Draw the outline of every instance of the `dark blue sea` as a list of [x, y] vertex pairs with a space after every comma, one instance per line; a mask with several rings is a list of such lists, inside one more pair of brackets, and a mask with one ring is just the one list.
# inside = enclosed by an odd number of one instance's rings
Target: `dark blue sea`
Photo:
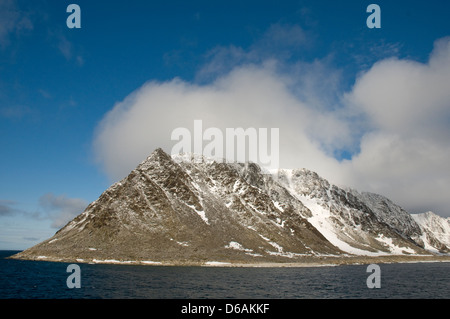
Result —
[[216, 267], [174, 267], [154, 266], [79, 264], [81, 288], [67, 288], [67, 278], [72, 274], [66, 271], [69, 264], [40, 261], [24, 261], [4, 258], [17, 252], [11, 251], [0, 251], [0, 299], [188, 299], [342, 299], [381, 298], [396, 299], [446, 299], [450, 297], [450, 263], [424, 263], [380, 264], [380, 288], [369, 289], [366, 282], [369, 275], [366, 265], [306, 268], [238, 268]]

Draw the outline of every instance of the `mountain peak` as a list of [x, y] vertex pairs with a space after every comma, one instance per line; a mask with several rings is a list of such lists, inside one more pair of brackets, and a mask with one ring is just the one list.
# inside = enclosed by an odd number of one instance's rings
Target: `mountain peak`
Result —
[[158, 148], [154, 150], [147, 159], [151, 159], [149, 160], [156, 159], [161, 159], [168, 160], [171, 158], [162, 148]]
[[166, 153], [162, 148], [157, 148], [143, 161], [136, 167], [136, 169], [147, 170], [155, 166], [155, 163], [159, 163], [160, 166], [163, 163], [169, 163], [173, 162], [171, 156]]

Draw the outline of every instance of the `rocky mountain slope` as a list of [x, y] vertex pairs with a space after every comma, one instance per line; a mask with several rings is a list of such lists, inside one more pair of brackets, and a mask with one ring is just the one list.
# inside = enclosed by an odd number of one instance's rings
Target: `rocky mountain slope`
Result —
[[423, 254], [423, 243], [419, 239], [421, 232], [420, 228], [409, 213], [383, 196], [370, 193], [361, 193], [351, 189], [346, 190], [333, 185], [313, 172], [304, 169], [300, 170], [279, 170], [273, 173], [275, 179], [289, 190], [311, 210], [313, 216], [307, 220], [317, 229], [332, 243], [343, 251], [351, 254], [371, 256], [378, 256], [388, 254]]
[[85, 262], [137, 262], [145, 264], [197, 264], [220, 263], [306, 262], [323, 258], [347, 258], [353, 256], [410, 255], [430, 255], [430, 251], [443, 253], [448, 252], [448, 229], [439, 236], [435, 234], [436, 225], [420, 223], [401, 208], [382, 196], [343, 189], [329, 183], [315, 173], [305, 170], [278, 170], [269, 174], [262, 172], [257, 164], [221, 163], [195, 155], [182, 155], [170, 156], [158, 148], [124, 179], [109, 188], [82, 213], [57, 232], [53, 237], [14, 256], [14, 258]]
[[422, 214], [415, 214], [411, 215], [413, 219], [417, 222], [422, 232], [418, 235], [417, 240], [426, 249], [432, 252], [439, 253], [450, 253], [450, 218], [444, 218], [437, 215], [431, 212], [427, 212]]

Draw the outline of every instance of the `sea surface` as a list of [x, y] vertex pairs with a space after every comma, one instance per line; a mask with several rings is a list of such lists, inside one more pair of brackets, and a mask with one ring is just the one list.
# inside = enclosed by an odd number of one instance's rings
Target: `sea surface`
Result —
[[67, 271], [69, 263], [59, 263], [40, 261], [27, 261], [4, 259], [17, 252], [13, 251], [0, 251], [0, 299], [184, 299], [318, 299], [360, 299], [364, 298], [439, 299], [446, 299], [450, 297], [450, 263], [420, 263], [380, 264], [380, 288], [368, 289], [367, 278], [372, 274], [367, 271], [367, 265], [336, 266], [297, 268], [240, 268], [218, 267], [177, 267], [125, 265], [79, 264], [80, 269], [80, 288], [68, 288], [67, 279], [72, 273]]

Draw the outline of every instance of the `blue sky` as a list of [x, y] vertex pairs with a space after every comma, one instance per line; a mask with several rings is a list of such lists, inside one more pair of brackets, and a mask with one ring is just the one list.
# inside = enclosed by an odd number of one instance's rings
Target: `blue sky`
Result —
[[[149, 99], [163, 91], [172, 96], [182, 88], [185, 99], [193, 92], [206, 96], [221, 83], [229, 85], [248, 79], [264, 78], [269, 83], [283, 83], [280, 96], [294, 98], [331, 127], [325, 134], [312, 128], [301, 132], [319, 154], [310, 161], [315, 163], [323, 157], [322, 166], [312, 167], [330, 178], [387, 195], [416, 214], [430, 209], [443, 216], [450, 216], [450, 211], [446, 210], [450, 179], [441, 158], [446, 156], [449, 144], [434, 136], [447, 140], [450, 102], [442, 92], [434, 93], [436, 107], [429, 110], [441, 116], [424, 121], [422, 133], [413, 141], [406, 141], [417, 122], [413, 117], [411, 126], [402, 127], [404, 113], [394, 114], [395, 124], [383, 125], [390, 120], [375, 112], [379, 106], [366, 104], [361, 97], [367, 85], [380, 86], [381, 96], [385, 89], [376, 76], [393, 72], [390, 78], [410, 73], [410, 69], [419, 72], [433, 60], [447, 65], [446, 41], [435, 42], [450, 35], [449, 1], [135, 1], [60, 1], [0, 0], [0, 179], [0, 249], [24, 249], [50, 237], [69, 217], [73, 217], [145, 157], [136, 154], [150, 154], [158, 144], [170, 145], [170, 136], [153, 138], [155, 131], [143, 131], [139, 138], [152, 141], [128, 157], [120, 143], [131, 143], [137, 138], [120, 131], [120, 119], [110, 120], [111, 109], [125, 118], [136, 105], [126, 100], [134, 93], [148, 93]], [[361, 151], [370, 145], [385, 149], [397, 140], [401, 154], [391, 162], [410, 156], [422, 158], [403, 174], [393, 163], [390, 179], [378, 173], [388, 165], [380, 159], [370, 160], [370, 152]], [[429, 141], [440, 156], [429, 160], [437, 169], [425, 174], [434, 178], [421, 183], [422, 175], [411, 175], [428, 165], [424, 154], [414, 155], [415, 145], [430, 145]], [[72, 2], [81, 7], [81, 29], [70, 29], [66, 27], [67, 7]], [[381, 29], [368, 29], [366, 8], [372, 2], [381, 7]], [[164, 101], [154, 113], [146, 113], [149, 128], [165, 109]], [[416, 202], [407, 200], [430, 191], [429, 202]], [[177, 126], [166, 120], [159, 123], [171, 130]], [[335, 170], [350, 172], [345, 176], [333, 176]], [[392, 57], [396, 59], [391, 66], [380, 62]], [[123, 141], [114, 141], [114, 133], [126, 136]], [[230, 89], [226, 94], [232, 101], [236, 92]], [[113, 162], [112, 158], [126, 157], [126, 162]], [[418, 186], [397, 194], [406, 185]], [[427, 69], [426, 75], [435, 81], [434, 73]], [[442, 130], [428, 134], [441, 124]], [[432, 92], [424, 83], [424, 92]], [[446, 79], [447, 72], [436, 80]], [[306, 167], [309, 161], [297, 163]], [[434, 190], [429, 185], [441, 185]], [[347, 104], [357, 105], [350, 109]]]

